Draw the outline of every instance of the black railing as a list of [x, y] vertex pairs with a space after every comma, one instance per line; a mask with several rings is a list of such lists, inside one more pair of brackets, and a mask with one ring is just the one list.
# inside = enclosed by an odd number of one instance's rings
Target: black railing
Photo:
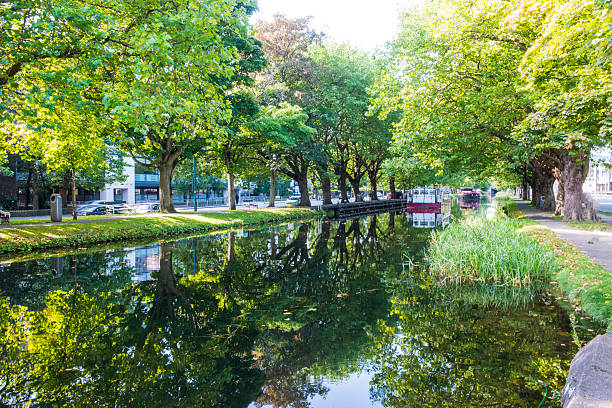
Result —
[[321, 206], [321, 210], [325, 212], [329, 218], [344, 218], [395, 211], [406, 211], [406, 199], [389, 199], [387, 200], [380, 200], [357, 202], [341, 203]]

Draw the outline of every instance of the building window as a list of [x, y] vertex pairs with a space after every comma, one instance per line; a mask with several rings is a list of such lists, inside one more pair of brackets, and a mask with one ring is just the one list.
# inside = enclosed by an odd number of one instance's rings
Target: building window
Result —
[[136, 193], [135, 202], [144, 202], [159, 201], [159, 188], [136, 188]]

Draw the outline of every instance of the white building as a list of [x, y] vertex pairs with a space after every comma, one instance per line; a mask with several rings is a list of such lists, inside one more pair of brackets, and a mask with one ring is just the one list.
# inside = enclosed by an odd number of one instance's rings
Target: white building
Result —
[[100, 192], [100, 200], [109, 201], [123, 201], [128, 204], [134, 204], [136, 199], [135, 187], [136, 185], [135, 165], [134, 160], [130, 157], [125, 157], [124, 162], [125, 166], [124, 167], [123, 172], [127, 177], [125, 181], [121, 182], [117, 182], [109, 184], [105, 184], [104, 188]]
[[612, 149], [598, 149], [591, 152], [590, 167], [588, 175], [583, 186], [583, 191], [593, 195], [596, 194], [612, 194]]

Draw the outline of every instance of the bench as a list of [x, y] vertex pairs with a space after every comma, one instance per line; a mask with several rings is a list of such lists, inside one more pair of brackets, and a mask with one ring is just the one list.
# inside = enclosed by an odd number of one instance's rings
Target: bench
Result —
[[0, 224], [9, 224], [10, 222], [10, 212], [0, 210]]

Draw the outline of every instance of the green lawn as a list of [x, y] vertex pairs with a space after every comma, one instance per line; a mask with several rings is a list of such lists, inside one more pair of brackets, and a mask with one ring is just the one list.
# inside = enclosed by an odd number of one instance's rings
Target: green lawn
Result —
[[309, 209], [297, 208], [279, 208], [267, 209], [214, 212], [203, 214], [182, 214], [174, 216], [133, 218], [101, 221], [90, 223], [60, 224], [49, 226], [36, 226], [7, 229], [0, 229], [0, 254], [17, 253], [28, 251], [50, 249], [66, 247], [84, 247], [107, 242], [126, 240], [172, 236], [193, 232], [202, 232], [285, 220], [309, 218], [315, 216], [316, 212]]
[[585, 221], [581, 222], [566, 222], [565, 224], [573, 228], [592, 231], [603, 231], [612, 229], [612, 225], [604, 222], [596, 222]]
[[[48, 218], [35, 219], [11, 220], [10, 225], [20, 225], [35, 224], [50, 223], [52, 219]], [[77, 220], [105, 219], [107, 218], [120, 217], [124, 217], [129, 215], [121, 214], [116, 214], [114, 215], [109, 215], [83, 216], [79, 216]], [[64, 215], [62, 219], [63, 222], [68, 222], [72, 221], [72, 215]]]
[[[612, 227], [609, 223], [601, 222], [584, 221], [580, 222], [565, 222], [566, 225], [573, 228], [592, 231], [603, 231], [612, 229]], [[554, 216], [550, 213], [553, 219], [560, 221], [564, 221], [562, 216]]]

